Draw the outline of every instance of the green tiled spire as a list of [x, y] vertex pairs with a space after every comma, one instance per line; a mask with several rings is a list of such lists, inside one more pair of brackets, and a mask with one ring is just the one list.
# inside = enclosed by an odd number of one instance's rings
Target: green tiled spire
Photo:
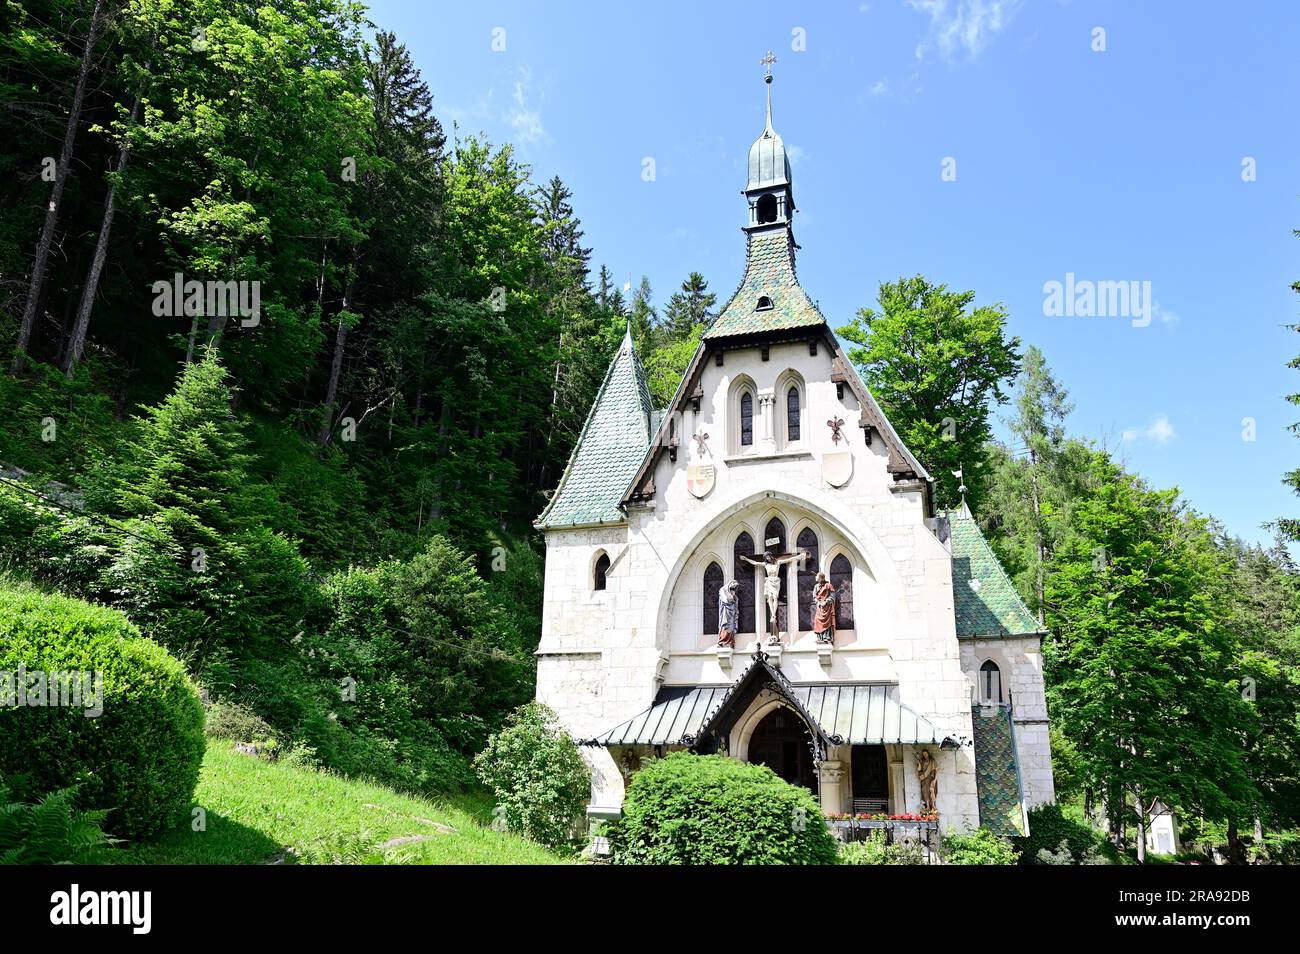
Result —
[[1026, 835], [1022, 804], [1023, 798], [1009, 706], [998, 704], [990, 706], [974, 706], [972, 714], [980, 824], [999, 835], [1011, 837]]
[[746, 270], [740, 285], [704, 337], [710, 339], [761, 332], [825, 326], [825, 319], [797, 282], [795, 271], [795, 244], [791, 226], [795, 210], [791, 166], [784, 142], [772, 126], [771, 83], [770, 64], [776, 60], [769, 54], [762, 62], [768, 66], [766, 126], [750, 148], [745, 193], [748, 209]]
[[[823, 326], [826, 320], [798, 283], [795, 272], [794, 241], [788, 226], [778, 226], [770, 229], [749, 231], [745, 273], [738, 288], [712, 325], [704, 334], [705, 340], [757, 332]], [[770, 300], [770, 308], [760, 307], [762, 297]]]
[[619, 523], [626, 519], [618, 504], [644, 457], [651, 437], [651, 399], [643, 370], [637, 357], [629, 328], [617, 353], [611, 362], [558, 486], [535, 524], [540, 529]]
[[964, 508], [950, 515], [954, 600], [957, 636], [962, 637], [991, 637], [1039, 633], [1042, 629], [1019, 595], [969, 511]]

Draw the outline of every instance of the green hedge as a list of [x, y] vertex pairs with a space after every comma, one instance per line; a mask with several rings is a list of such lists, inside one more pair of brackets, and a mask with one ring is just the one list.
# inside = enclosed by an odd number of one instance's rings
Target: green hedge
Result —
[[606, 827], [616, 864], [836, 864], [838, 849], [813, 795], [806, 789], [786, 783], [765, 766], [745, 763], [718, 756], [699, 756], [681, 752], [647, 763], [633, 778], [624, 801], [622, 818]]
[[0, 674], [10, 673], [13, 686], [20, 666], [33, 673], [97, 673], [102, 675], [102, 715], [88, 718], [85, 706], [0, 707], [0, 774], [26, 774], [40, 793], [77, 784], [79, 806], [108, 810], [106, 828], [114, 834], [132, 838], [155, 834], [190, 804], [204, 750], [203, 708], [195, 688], [179, 662], [141, 633], [118, 612], [60, 596], [48, 595], [29, 589], [0, 587]]
[[1060, 805], [1053, 802], [1036, 806], [1029, 811], [1029, 836], [1012, 838], [1012, 842], [1020, 855], [1019, 864], [1030, 865], [1045, 863], [1039, 852], [1044, 850], [1060, 858], [1063, 846], [1072, 864], [1099, 863], [1105, 862], [1109, 845], [1101, 834], [1088, 825], [1064, 814]]

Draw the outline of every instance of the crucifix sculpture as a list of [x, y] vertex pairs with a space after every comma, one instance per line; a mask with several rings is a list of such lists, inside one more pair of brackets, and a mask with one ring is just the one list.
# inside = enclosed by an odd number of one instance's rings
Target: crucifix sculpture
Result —
[[777, 615], [777, 609], [780, 592], [780, 575], [782, 567], [797, 560], [805, 559], [811, 555], [807, 549], [801, 551], [779, 554], [770, 551], [752, 556], [738, 554], [740, 559], [754, 566], [762, 567], [765, 573], [764, 596], [769, 612], [770, 629], [768, 643], [773, 644], [780, 643], [780, 633]]

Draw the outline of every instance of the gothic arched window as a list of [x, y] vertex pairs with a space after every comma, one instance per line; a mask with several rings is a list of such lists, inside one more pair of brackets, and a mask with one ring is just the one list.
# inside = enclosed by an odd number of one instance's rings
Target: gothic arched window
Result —
[[800, 441], [800, 393], [797, 385], [791, 385], [788, 390], [786, 399], [787, 407], [787, 441], [792, 442]]
[[[782, 555], [786, 550], [786, 532], [783, 522], [778, 518], [774, 517], [768, 521], [764, 531], [763, 551]], [[788, 615], [788, 597], [787, 574], [783, 566], [780, 576], [779, 604], [786, 605]], [[766, 599], [764, 605], [765, 631], [770, 632], [771, 628], [771, 620], [766, 608]], [[789, 628], [787, 623], [783, 630]]]
[[738, 616], [737, 627], [739, 634], [755, 633], [755, 578], [756, 568], [740, 559], [742, 554], [752, 558], [755, 554], [754, 541], [748, 532], [742, 532], [736, 540], [733, 552], [734, 563], [733, 577], [737, 582]]
[[602, 591], [606, 589], [607, 579], [607, 575], [610, 564], [610, 560], [607, 554], [602, 553], [598, 558], [594, 566], [593, 583], [593, 590]]
[[808, 550], [810, 555], [797, 572], [798, 610], [799, 631], [811, 631], [813, 627], [813, 592], [817, 570], [819, 563], [818, 540], [816, 533], [810, 528], [804, 528], [798, 535], [796, 545], [799, 550]]
[[836, 593], [836, 629], [847, 630], [855, 629], [853, 592], [853, 576], [852, 565], [845, 555], [839, 554], [831, 562], [829, 580]]
[[981, 665], [979, 677], [979, 694], [981, 702], [1001, 702], [1001, 675], [1000, 670], [996, 663], [991, 660], [987, 660]]
[[719, 631], [719, 592], [723, 584], [723, 571], [716, 561], [709, 563], [703, 574], [703, 633], [713, 635], [717, 635]]
[[740, 446], [749, 446], [753, 445], [753, 394], [746, 390], [740, 397]]
[[769, 193], [760, 197], [757, 202], [756, 209], [758, 224], [764, 224], [776, 221], [778, 206], [777, 200], [775, 195]]

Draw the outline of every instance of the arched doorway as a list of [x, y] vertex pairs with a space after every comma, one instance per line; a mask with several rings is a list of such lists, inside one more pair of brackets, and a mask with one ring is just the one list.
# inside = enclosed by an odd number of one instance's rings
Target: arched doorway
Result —
[[816, 795], [817, 787], [811, 736], [800, 718], [792, 710], [780, 705], [766, 715], [755, 728], [748, 742], [748, 762], [766, 765], [787, 782], [804, 786]]

